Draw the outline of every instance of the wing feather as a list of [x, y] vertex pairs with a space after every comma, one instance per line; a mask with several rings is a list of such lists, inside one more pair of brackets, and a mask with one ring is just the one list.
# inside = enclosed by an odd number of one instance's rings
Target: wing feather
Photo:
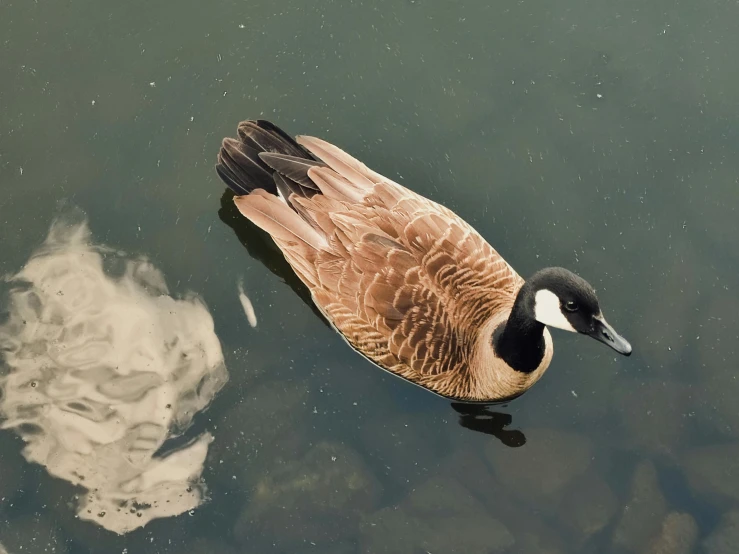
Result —
[[297, 143], [306, 148], [330, 167], [339, 175], [343, 176], [359, 188], [369, 190], [373, 187], [375, 183], [385, 180], [382, 176], [369, 169], [367, 166], [339, 148], [333, 145], [315, 137], [303, 136], [296, 136]]
[[317, 250], [325, 247], [327, 243], [324, 237], [320, 234], [285, 203], [277, 197], [261, 189], [257, 189], [248, 195], [234, 198], [234, 202], [241, 213], [276, 239], [288, 242], [301, 242]]

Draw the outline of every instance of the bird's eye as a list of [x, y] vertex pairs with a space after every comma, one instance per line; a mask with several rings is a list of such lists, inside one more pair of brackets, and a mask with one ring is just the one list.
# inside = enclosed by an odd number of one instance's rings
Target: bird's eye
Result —
[[569, 312], [576, 312], [579, 308], [578, 304], [573, 301], [569, 301], [564, 304], [565, 309]]

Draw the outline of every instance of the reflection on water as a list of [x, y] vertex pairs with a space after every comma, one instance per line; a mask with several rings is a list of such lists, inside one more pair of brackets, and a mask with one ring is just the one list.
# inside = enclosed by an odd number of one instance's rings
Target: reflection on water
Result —
[[78, 505], [78, 516], [121, 534], [144, 525], [152, 519], [177, 515], [199, 506], [206, 492], [200, 475], [212, 435], [204, 433], [163, 456], [156, 455], [167, 439], [184, 432], [198, 412], [204, 410], [228, 379], [220, 344], [215, 334], [212, 318], [204, 304], [194, 295], [179, 300], [169, 296], [162, 273], [145, 259], [133, 259], [93, 243], [86, 219], [78, 215], [55, 220], [44, 244], [34, 253], [24, 267], [8, 280], [12, 286], [8, 303], [9, 318], [0, 328], [0, 341], [5, 359], [0, 376], [0, 412], [4, 428], [13, 428], [26, 442], [23, 454], [27, 460], [45, 466], [49, 473], [88, 490]]
[[[330, 326], [313, 302], [309, 290], [297, 276], [271, 238], [264, 232], [253, 224], [240, 213], [233, 201], [234, 193], [226, 188], [221, 197], [218, 215], [222, 222], [232, 229], [241, 243], [247, 250], [249, 255], [260, 262], [270, 271], [282, 279], [319, 318], [325, 325]], [[248, 311], [245, 305], [244, 309], [249, 318]], [[240, 293], [244, 291], [240, 288]]]
[[251, 301], [244, 291], [243, 285], [243, 281], [240, 279], [237, 285], [239, 299], [243, 309], [248, 322], [252, 328], [255, 328], [257, 324], [257, 320], [255, 312]]
[[506, 446], [514, 448], [526, 445], [526, 438], [523, 432], [519, 430], [511, 430], [506, 428], [512, 423], [512, 416], [506, 413], [491, 411], [493, 404], [452, 402], [451, 407], [460, 414], [459, 423], [462, 427], [493, 436]]

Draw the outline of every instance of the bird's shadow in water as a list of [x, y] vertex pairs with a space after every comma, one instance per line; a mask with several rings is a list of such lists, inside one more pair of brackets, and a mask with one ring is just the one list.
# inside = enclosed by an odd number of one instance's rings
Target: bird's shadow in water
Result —
[[506, 429], [512, 422], [512, 416], [507, 413], [491, 410], [495, 403], [472, 403], [452, 402], [451, 406], [459, 415], [459, 424], [466, 429], [491, 435], [496, 438], [507, 447], [515, 448], [523, 446], [527, 441], [523, 431]]
[[[280, 278], [304, 301], [325, 325], [330, 325], [311, 299], [310, 291], [299, 279], [273, 241], [268, 235], [241, 215], [233, 200], [235, 194], [226, 188], [220, 199], [221, 206], [218, 212], [220, 220], [232, 229], [251, 257], [262, 263], [267, 269]], [[490, 410], [496, 403], [474, 403], [452, 402], [451, 407], [460, 414], [459, 423], [464, 428], [494, 436], [508, 447], [521, 447], [527, 442], [522, 431], [505, 429], [512, 423], [512, 415]]]
[[241, 214], [233, 201], [234, 193], [227, 188], [222, 195], [220, 201], [221, 206], [218, 212], [219, 219], [234, 231], [238, 239], [245, 248], [250, 256], [260, 262], [270, 271], [281, 279], [304, 301], [325, 325], [330, 326], [313, 302], [309, 290], [297, 276], [269, 235], [252, 223]]

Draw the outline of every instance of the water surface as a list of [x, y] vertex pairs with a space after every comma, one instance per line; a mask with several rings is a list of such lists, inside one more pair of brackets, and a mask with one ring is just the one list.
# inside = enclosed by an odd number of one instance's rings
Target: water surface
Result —
[[[493, 4], [480, 1], [401, 0], [370, 2], [25, 2], [0, 3], [0, 257], [3, 349], [0, 448], [0, 544], [10, 553], [182, 552], [481, 553], [727, 552], [739, 530], [739, 422], [737, 368], [739, 148], [736, 3], [594, 2]], [[477, 228], [524, 277], [547, 265], [564, 265], [595, 284], [607, 319], [634, 345], [634, 356], [621, 358], [595, 341], [554, 331], [555, 357], [547, 374], [529, 393], [507, 405], [470, 412], [372, 367], [320, 320], [278, 253], [234, 209], [212, 167], [222, 136], [233, 135], [239, 119], [267, 117], [292, 133], [317, 135], [336, 143], [378, 171], [453, 209]], [[252, 305], [256, 321], [245, 316], [241, 292]]]

